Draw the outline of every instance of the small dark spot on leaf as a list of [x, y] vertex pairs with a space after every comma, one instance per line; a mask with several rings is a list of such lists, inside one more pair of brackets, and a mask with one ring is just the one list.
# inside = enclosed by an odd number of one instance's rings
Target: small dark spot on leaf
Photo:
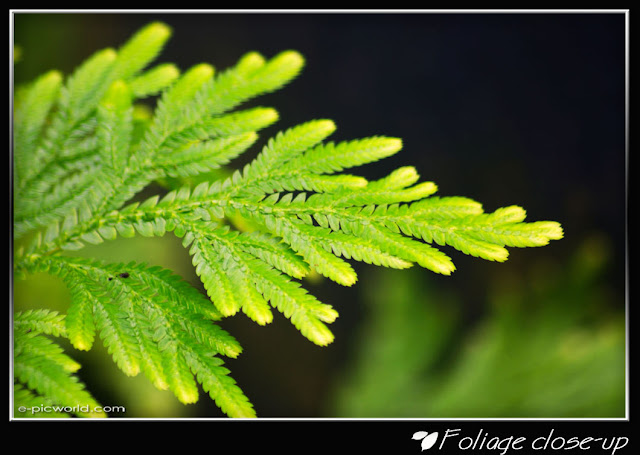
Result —
[[122, 278], [127, 278], [131, 275], [128, 274], [130, 273], [124, 272], [119, 275]]

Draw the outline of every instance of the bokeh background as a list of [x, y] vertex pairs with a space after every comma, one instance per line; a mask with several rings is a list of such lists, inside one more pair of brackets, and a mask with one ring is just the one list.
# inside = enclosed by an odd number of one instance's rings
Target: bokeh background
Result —
[[[205, 61], [220, 70], [233, 65], [245, 52], [257, 50], [268, 57], [288, 48], [300, 51], [308, 62], [301, 76], [283, 90], [259, 98], [253, 104], [276, 107], [281, 120], [262, 133], [262, 141], [279, 130], [316, 118], [332, 118], [339, 127], [332, 139], [339, 141], [375, 135], [402, 137], [405, 149], [393, 157], [357, 170], [366, 177], [377, 178], [402, 165], [415, 165], [423, 179], [437, 182], [440, 195], [465, 195], [482, 202], [487, 211], [515, 203], [527, 209], [528, 219], [561, 221], [566, 238], [539, 249], [511, 250], [510, 260], [500, 264], [469, 258], [447, 247], [458, 269], [450, 278], [417, 268], [398, 272], [355, 263], [360, 282], [348, 289], [321, 279], [304, 283], [311, 292], [340, 311], [340, 317], [332, 326], [337, 341], [324, 349], [307, 342], [282, 315], [267, 327], [259, 327], [242, 315], [224, 321], [223, 326], [238, 338], [245, 350], [238, 359], [225, 362], [262, 417], [625, 417], [626, 194], [625, 65], [625, 15], [621, 13], [317, 13], [181, 13], [167, 14], [139, 13], [14, 13], [14, 43], [21, 51], [12, 76], [17, 86], [54, 67], [67, 74], [97, 49], [119, 46], [140, 27], [157, 19], [170, 25], [175, 33], [157, 62], [173, 62], [183, 69]], [[205, 393], [196, 405], [183, 406], [168, 392], [156, 391], [144, 377], [125, 378], [98, 343], [90, 353], [67, 351], [83, 365], [80, 375], [102, 404], [126, 406], [127, 412], [113, 417], [217, 417], [221, 414]], [[186, 252], [170, 234], [163, 239], [122, 239], [80, 252], [115, 261], [137, 260], [169, 267], [200, 287]], [[13, 284], [15, 309], [44, 307], [65, 310], [69, 296], [61, 283], [42, 274]]]

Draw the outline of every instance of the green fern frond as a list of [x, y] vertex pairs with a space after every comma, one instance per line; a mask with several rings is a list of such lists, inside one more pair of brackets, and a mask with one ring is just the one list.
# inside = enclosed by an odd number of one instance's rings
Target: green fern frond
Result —
[[[44, 310], [31, 310], [26, 312], [19, 312], [14, 315], [14, 406], [19, 415], [26, 417], [66, 417], [71, 412], [81, 417], [106, 417], [99, 404], [86, 390], [84, 386], [73, 373], [77, 372], [81, 365], [64, 353], [62, 348], [44, 335], [65, 336], [64, 316], [52, 311]], [[46, 407], [51, 407], [51, 412], [39, 415], [40, 411], [44, 412]], [[64, 411], [65, 407], [73, 411]]]
[[114, 66], [113, 72], [114, 72], [113, 78], [126, 80], [137, 75], [142, 70], [152, 61], [156, 58], [171, 35], [171, 29], [166, 24], [158, 22], [154, 22], [141, 29], [136, 33], [123, 45], [118, 50], [118, 58]]
[[178, 68], [172, 64], [161, 64], [147, 71], [132, 79], [130, 83], [131, 89], [136, 98], [143, 98], [159, 94], [165, 89], [173, 84], [180, 74]]
[[133, 124], [132, 119], [132, 102], [133, 96], [131, 88], [124, 81], [119, 80], [112, 83], [98, 106], [97, 117], [98, 124], [96, 133], [97, 139], [97, 145], [101, 160], [107, 167], [119, 170], [126, 166], [128, 149], [130, 144]]
[[273, 266], [268, 260], [274, 256], [264, 255], [268, 250], [263, 246], [284, 250], [284, 244], [277, 244], [275, 240], [256, 242], [256, 238], [250, 240], [252, 248], [246, 249], [248, 235], [221, 229], [213, 229], [201, 230], [196, 227], [197, 235], [185, 236], [184, 244], [190, 248], [196, 271], [201, 278], [213, 301], [224, 316], [230, 316], [241, 310], [254, 321], [262, 325], [270, 323], [273, 319], [269, 304], [284, 314], [309, 339], [319, 345], [327, 345], [333, 338], [323, 322], [333, 322], [337, 316], [337, 312], [328, 305], [322, 303], [309, 294], [296, 282], [278, 269], [293, 266], [296, 272], [306, 272], [300, 258], [290, 251], [284, 254], [278, 263], [281, 267]]
[[255, 231], [253, 232], [243, 233], [234, 238], [235, 243], [239, 248], [264, 262], [278, 270], [294, 278], [304, 278], [310, 271], [308, 264], [301, 257], [297, 255], [282, 242], [276, 238], [260, 232]]
[[62, 75], [57, 71], [50, 71], [37, 79], [28, 89], [16, 109], [15, 113], [14, 144], [16, 149], [21, 151], [20, 159], [15, 159], [16, 178], [22, 179], [27, 178], [32, 170], [28, 164], [35, 158], [38, 145], [42, 139], [41, 134], [49, 113], [57, 98], [62, 81]]
[[[203, 362], [216, 366], [215, 371], [209, 372], [191, 370], [184, 355], [187, 350], [198, 352], [200, 356], [222, 355], [235, 358], [243, 351], [234, 337], [212, 322], [222, 317], [204, 296], [188, 284], [166, 270], [135, 263], [121, 264], [105, 264], [85, 259], [56, 256], [41, 263], [49, 273], [61, 277], [70, 288], [72, 297], [69, 313], [75, 317], [67, 319], [66, 330], [71, 341], [78, 349], [90, 349], [96, 330], [115, 362], [126, 375], [135, 376], [142, 371], [158, 389], [170, 389], [182, 403], [192, 403], [199, 399], [194, 373], [219, 376], [221, 360]], [[241, 390], [223, 390], [239, 398]], [[222, 381], [230, 387], [229, 381]]]
[[[60, 277], [70, 290], [71, 302], [62, 330], [61, 319], [44, 313], [22, 317], [16, 324], [31, 324], [54, 335], [67, 336], [76, 349], [89, 351], [99, 336], [121, 371], [130, 376], [143, 372], [158, 389], [170, 389], [183, 404], [198, 400], [198, 382], [227, 415], [243, 417], [256, 415], [251, 404], [224, 367], [219, 355], [235, 358], [242, 352], [238, 342], [214, 322], [241, 312], [261, 326], [274, 321], [273, 309], [285, 316], [308, 340], [323, 347], [335, 339], [328, 326], [339, 316], [335, 309], [310, 294], [299, 281], [314, 271], [346, 287], [358, 280], [354, 261], [402, 270], [416, 265], [446, 276], [456, 270], [451, 258], [437, 247], [449, 247], [486, 260], [505, 261], [510, 247], [539, 247], [564, 236], [560, 224], [549, 221], [525, 222], [525, 210], [513, 205], [486, 214], [481, 204], [465, 197], [434, 196], [439, 188], [432, 181], [421, 182], [416, 168], [404, 166], [373, 182], [343, 171], [390, 157], [402, 150], [402, 140], [380, 136], [340, 142], [326, 142], [337, 127], [330, 119], [316, 119], [276, 133], [243, 169], [223, 169], [257, 142], [258, 132], [278, 121], [278, 112], [268, 107], [239, 108], [243, 103], [288, 85], [304, 67], [304, 58], [295, 51], [285, 51], [269, 59], [253, 51], [243, 56], [235, 66], [217, 73], [209, 64], [197, 64], [182, 73], [169, 63], [149, 67], [171, 34], [169, 26], [153, 22], [116, 50], [108, 49], [95, 53], [65, 80], [52, 70], [27, 87], [16, 110], [14, 234], [18, 240], [34, 234], [16, 251], [14, 269], [18, 276], [41, 270]], [[182, 239], [207, 295], [202, 294], [167, 270], [136, 263], [111, 265], [61, 254], [121, 237], [158, 237], [170, 232]], [[152, 183], [192, 181], [197, 185], [181, 185], [137, 203], [130, 200]], [[139, 105], [138, 99], [158, 94], [155, 110]], [[209, 178], [216, 169], [220, 179]], [[252, 226], [244, 233], [238, 226]]]
[[18, 313], [14, 316], [14, 329], [20, 333], [24, 333], [33, 332], [56, 336], [57, 337], [66, 337], [65, 320], [65, 316], [46, 309], [39, 309], [37, 310], [29, 310]]
[[244, 176], [243, 184], [261, 177], [269, 176], [276, 166], [280, 166], [288, 162], [314, 145], [321, 141], [334, 132], [335, 126], [333, 122], [329, 120], [320, 120], [309, 122], [280, 133], [276, 137], [271, 139], [256, 159], [251, 164], [246, 166], [243, 172]]
[[299, 171], [317, 174], [332, 174], [350, 168], [377, 161], [393, 155], [402, 148], [402, 141], [397, 138], [373, 137], [364, 139], [336, 144], [331, 142], [306, 150], [304, 154], [286, 165], [287, 171]]
[[66, 418], [71, 417], [70, 413], [64, 411], [64, 407], [60, 406], [57, 411], [53, 411], [53, 406], [56, 406], [52, 400], [33, 391], [23, 386], [19, 383], [14, 383], [13, 388], [13, 406], [14, 416], [21, 418], [28, 418], [41, 417], [40, 410], [47, 408], [51, 411], [46, 413], [46, 418]]

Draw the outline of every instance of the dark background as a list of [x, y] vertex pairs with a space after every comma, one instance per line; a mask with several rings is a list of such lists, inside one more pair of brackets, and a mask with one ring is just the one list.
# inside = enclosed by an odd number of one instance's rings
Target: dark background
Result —
[[[355, 170], [366, 177], [380, 177], [402, 165], [415, 165], [423, 179], [437, 182], [440, 195], [462, 195], [481, 201], [487, 211], [513, 204], [524, 206], [530, 221], [553, 220], [562, 223], [566, 238], [541, 249], [513, 250], [507, 264], [488, 263], [447, 250], [459, 269], [449, 278], [425, 272], [424, 278], [460, 294], [469, 324], [484, 311], [482, 304], [488, 278], [506, 266], [516, 272], [535, 256], [557, 261], [572, 254], [585, 237], [598, 232], [611, 244], [612, 260], [605, 276], [617, 292], [609, 304], [620, 310], [624, 305], [626, 177], [625, 120], [625, 15], [620, 13], [451, 14], [437, 13], [215, 13], [188, 14], [14, 14], [14, 42], [21, 47], [21, 59], [13, 74], [17, 85], [55, 67], [67, 74], [94, 51], [106, 47], [117, 47], [142, 26], [157, 19], [171, 26], [174, 34], [157, 62], [173, 62], [183, 70], [204, 61], [221, 70], [234, 64], [244, 53], [255, 50], [268, 57], [288, 48], [303, 53], [308, 63], [300, 76], [281, 91], [258, 98], [256, 104], [276, 107], [281, 121], [263, 132], [262, 137], [314, 118], [332, 118], [339, 128], [331, 139], [344, 140], [379, 135], [401, 137], [405, 148], [392, 158]], [[336, 373], [347, 363], [353, 332], [365, 311], [359, 286], [367, 286], [368, 266], [355, 264], [361, 278], [355, 288], [345, 289], [332, 283], [320, 283], [310, 291], [335, 307], [341, 316], [332, 326], [337, 340], [327, 349], [310, 345], [281, 317], [268, 328], [259, 328], [242, 316], [226, 325], [238, 337], [245, 350], [240, 359], [227, 362], [236, 378], [263, 417], [323, 417], [323, 405]], [[101, 391], [99, 378], [85, 378], [106, 403], [110, 401], [107, 383]], [[217, 415], [211, 404], [201, 399], [193, 415]]]

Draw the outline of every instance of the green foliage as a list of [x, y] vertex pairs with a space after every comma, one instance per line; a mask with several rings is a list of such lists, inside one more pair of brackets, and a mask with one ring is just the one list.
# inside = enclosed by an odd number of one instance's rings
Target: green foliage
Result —
[[36, 417], [48, 407], [50, 412], [40, 415], [44, 417], [69, 417], [71, 412], [80, 417], [105, 417], [104, 412], [98, 411], [99, 405], [86, 390], [84, 385], [73, 375], [81, 366], [64, 353], [62, 348], [44, 335], [51, 335], [59, 337], [66, 337], [65, 316], [43, 309], [34, 311], [19, 312], [14, 315], [14, 414], [21, 417]]
[[[344, 286], [352, 286], [358, 278], [348, 259], [402, 270], [415, 264], [447, 276], [456, 269], [449, 257], [434, 245], [447, 245], [471, 255], [494, 261], [505, 261], [508, 247], [542, 246], [563, 236], [558, 222], [524, 222], [525, 212], [519, 207], [507, 207], [486, 214], [478, 202], [458, 197], [434, 197], [435, 183], [421, 182], [414, 167], [403, 167], [374, 182], [341, 171], [389, 157], [402, 149], [398, 138], [374, 137], [340, 143], [324, 142], [337, 128], [331, 120], [317, 119], [279, 132], [246, 167], [216, 180], [184, 185], [137, 203], [131, 200], [152, 182], [185, 182], [227, 165], [257, 142], [257, 132], [279, 119], [275, 109], [263, 107], [236, 109], [248, 100], [283, 87], [298, 75], [305, 61], [296, 51], [285, 51], [269, 59], [251, 51], [233, 67], [217, 74], [209, 64], [199, 64], [182, 73], [172, 64], [161, 64], [147, 69], [171, 34], [165, 24], [155, 23], [145, 27], [120, 48], [97, 51], [64, 80], [58, 71], [49, 72], [27, 87], [15, 106], [14, 189], [14, 234], [21, 246], [15, 253], [14, 270], [17, 276], [45, 271], [61, 278], [72, 294], [64, 329], [73, 347], [88, 351], [98, 335], [119, 367], [127, 376], [143, 372], [157, 388], [171, 390], [183, 404], [198, 400], [198, 382], [227, 415], [237, 417], [255, 416], [252, 405], [222, 365], [219, 355], [235, 357], [242, 351], [237, 341], [215, 323], [240, 311], [260, 325], [271, 323], [274, 309], [281, 313], [310, 341], [323, 347], [334, 340], [328, 325], [336, 319], [338, 311], [309, 294], [298, 281], [314, 271]], [[63, 252], [121, 237], [162, 236], [169, 232], [181, 238], [210, 299], [168, 271], [138, 263], [110, 264], [69, 256]], [[158, 96], [153, 114], [139, 103], [141, 98]], [[253, 228], [243, 232], [235, 228], [240, 220]]]
[[364, 322], [343, 377], [337, 380], [330, 414], [342, 417], [491, 418], [527, 417], [550, 418], [619, 418], [625, 416], [625, 329], [624, 312], [610, 303], [624, 300], [605, 279], [611, 252], [603, 238], [595, 236], [586, 239], [569, 260], [537, 261], [519, 273], [497, 273], [485, 302], [486, 313], [471, 325], [462, 313], [463, 304], [455, 295], [436, 288], [414, 273], [374, 274], [367, 296], [369, 319]]

